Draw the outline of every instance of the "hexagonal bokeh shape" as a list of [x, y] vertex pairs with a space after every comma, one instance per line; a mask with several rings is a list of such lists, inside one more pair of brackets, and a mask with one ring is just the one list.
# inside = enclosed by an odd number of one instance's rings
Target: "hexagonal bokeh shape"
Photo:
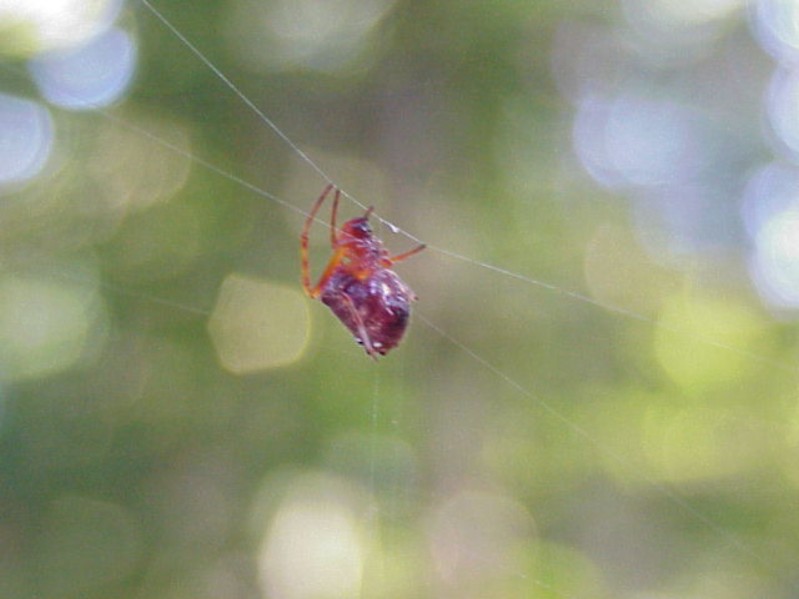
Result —
[[235, 374], [247, 374], [271, 368], [285, 366], [299, 359], [307, 346], [310, 330], [310, 320], [308, 303], [300, 291], [278, 284], [232, 273], [223, 283], [215, 306], [209, 321], [208, 328], [219, 359], [224, 368]]

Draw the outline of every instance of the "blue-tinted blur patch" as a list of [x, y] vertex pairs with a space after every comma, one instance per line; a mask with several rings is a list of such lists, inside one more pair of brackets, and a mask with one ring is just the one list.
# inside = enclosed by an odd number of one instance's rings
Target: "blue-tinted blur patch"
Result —
[[576, 152], [586, 169], [599, 183], [610, 186], [624, 185], [657, 186], [667, 183], [678, 184], [693, 180], [705, 165], [703, 149], [707, 142], [700, 119], [688, 108], [666, 100], [652, 100], [629, 92], [606, 102], [589, 99], [582, 103], [576, 119], [573, 139]]
[[742, 213], [746, 229], [753, 244], [753, 249], [749, 262], [751, 276], [762, 298], [770, 305], [780, 308], [799, 308], [799, 168], [773, 164], [760, 169], [750, 180], [743, 202]]
[[789, 150], [792, 159], [799, 157], [799, 113], [797, 109], [799, 101], [799, 77], [794, 70], [780, 69], [775, 72], [770, 83], [766, 97], [767, 113], [774, 134], [779, 142], [780, 150]]
[[0, 93], [0, 186], [23, 183], [37, 175], [45, 165], [52, 149], [54, 132], [53, 124], [48, 110], [35, 102]]
[[72, 109], [92, 109], [109, 104], [119, 99], [129, 86], [135, 70], [137, 55], [137, 48], [129, 33], [113, 26], [80, 47], [46, 54], [30, 61], [29, 69], [43, 96], [53, 104]]
[[762, 47], [778, 61], [788, 63], [795, 62], [799, 57], [799, 3], [783, 0], [758, 0], [755, 4], [752, 13], [752, 27], [754, 35]]

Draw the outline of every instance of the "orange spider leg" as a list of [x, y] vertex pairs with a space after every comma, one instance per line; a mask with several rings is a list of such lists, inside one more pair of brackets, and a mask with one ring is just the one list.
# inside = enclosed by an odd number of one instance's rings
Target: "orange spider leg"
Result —
[[308, 252], [309, 248], [309, 233], [312, 223], [322, 204], [333, 188], [333, 184], [328, 184], [324, 189], [322, 193], [316, 201], [311, 210], [308, 214], [301, 234], [301, 245], [300, 249], [301, 259], [302, 283], [303, 287], [308, 295], [314, 298], [318, 295], [322, 281], [313, 288], [311, 287], [310, 276], [310, 269]]
[[331, 257], [326, 267], [315, 286], [306, 288], [307, 294], [313, 299], [317, 298], [321, 292], [322, 289], [330, 278], [337, 267], [341, 264], [343, 256], [346, 254], [346, 248], [341, 247], [337, 249]]
[[426, 248], [426, 244], [422, 244], [410, 250], [395, 256], [385, 258], [384, 265], [387, 267], [404, 260], [420, 252]]
[[331, 215], [330, 232], [331, 246], [335, 247], [338, 241], [338, 237], [336, 228], [336, 224], [337, 214], [341, 192], [339, 188], [335, 188], [334, 198]]

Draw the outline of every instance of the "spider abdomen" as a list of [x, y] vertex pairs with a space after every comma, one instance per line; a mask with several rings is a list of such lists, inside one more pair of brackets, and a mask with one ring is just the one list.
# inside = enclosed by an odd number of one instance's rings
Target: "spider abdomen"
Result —
[[400, 278], [397, 274], [388, 269], [378, 269], [361, 281], [343, 269], [333, 274], [321, 294], [320, 298], [352, 333], [358, 342], [366, 346], [367, 351], [384, 355], [391, 349], [397, 346], [403, 337], [409, 321], [411, 301], [415, 300], [415, 294]]

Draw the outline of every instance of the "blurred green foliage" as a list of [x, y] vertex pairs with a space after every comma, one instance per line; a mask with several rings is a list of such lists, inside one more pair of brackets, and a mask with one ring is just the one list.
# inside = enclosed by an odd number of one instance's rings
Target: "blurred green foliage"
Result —
[[[182, 599], [377, 597], [773, 597], [795, 597], [798, 552], [796, 326], [768, 315], [739, 280], [712, 281], [700, 256], [683, 270], [658, 260], [641, 247], [621, 197], [593, 186], [569, 156], [571, 107], [554, 87], [551, 42], [564, 21], [617, 23], [620, 8], [614, 2], [490, 1], [302, 2], [161, 0], [156, 7], [345, 191], [432, 247], [397, 269], [421, 298], [406, 342], [376, 365], [324, 307], [300, 297], [298, 237], [304, 215], [325, 182], [141, 4], [129, 1], [116, 23], [136, 36], [139, 54], [137, 77], [127, 97], [112, 108], [71, 112], [50, 108], [57, 134], [54, 154], [41, 177], [0, 197], [0, 598], [127, 597]], [[0, 76], [3, 90], [44, 102], [14, 66]], [[326, 229], [316, 224], [312, 265], [319, 274], [328, 256]], [[381, 225], [377, 232], [394, 252], [412, 247], [414, 241]], [[240, 281], [241, 296], [220, 293]], [[347, 201], [346, 218], [362, 209]]]

